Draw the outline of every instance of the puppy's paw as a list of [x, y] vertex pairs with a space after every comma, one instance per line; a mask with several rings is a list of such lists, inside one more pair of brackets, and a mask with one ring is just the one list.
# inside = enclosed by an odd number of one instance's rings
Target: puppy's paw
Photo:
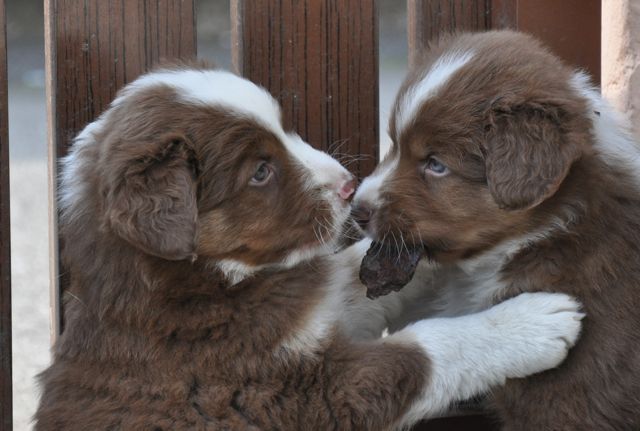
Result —
[[485, 312], [486, 323], [493, 330], [498, 330], [504, 337], [500, 347], [496, 353], [505, 355], [505, 368], [506, 376], [511, 378], [522, 377], [556, 367], [565, 359], [569, 350], [577, 341], [581, 328], [581, 320], [585, 315], [581, 311], [581, 306], [576, 300], [564, 294], [556, 293], [524, 293], [495, 306]]

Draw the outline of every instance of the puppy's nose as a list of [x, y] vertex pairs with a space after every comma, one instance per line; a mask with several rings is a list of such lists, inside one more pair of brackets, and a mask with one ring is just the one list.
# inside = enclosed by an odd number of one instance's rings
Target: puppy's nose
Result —
[[368, 205], [360, 203], [352, 206], [351, 212], [351, 216], [354, 220], [360, 227], [364, 231], [366, 231], [369, 225], [373, 211]]
[[355, 177], [349, 174], [349, 178], [343, 181], [339, 187], [338, 192], [339, 196], [344, 200], [349, 200], [353, 196], [357, 183]]

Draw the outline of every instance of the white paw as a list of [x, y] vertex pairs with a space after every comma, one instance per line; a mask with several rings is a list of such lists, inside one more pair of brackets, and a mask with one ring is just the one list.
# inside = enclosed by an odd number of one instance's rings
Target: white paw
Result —
[[503, 339], [495, 354], [504, 354], [506, 376], [511, 378], [522, 377], [556, 367], [562, 362], [579, 337], [582, 319], [585, 315], [580, 311], [581, 307], [577, 301], [568, 295], [557, 293], [523, 293], [485, 311], [486, 322], [491, 330], [496, 330], [503, 334]]

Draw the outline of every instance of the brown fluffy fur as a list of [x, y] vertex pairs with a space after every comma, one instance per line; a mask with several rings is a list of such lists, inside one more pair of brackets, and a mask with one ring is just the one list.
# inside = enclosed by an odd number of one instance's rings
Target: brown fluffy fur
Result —
[[[337, 330], [312, 352], [289, 352], [281, 345], [304, 326], [314, 305], [323, 300], [330, 275], [327, 259], [319, 256], [289, 269], [267, 269], [233, 286], [211, 262], [232, 257], [252, 266], [280, 261], [286, 253], [306, 245], [317, 245], [315, 218], [327, 212], [326, 203], [302, 185], [303, 175], [274, 135], [251, 120], [212, 107], [177, 102], [178, 95], [168, 86], [156, 86], [131, 94], [103, 116], [105, 127], [94, 132], [76, 153], [81, 202], [62, 213], [61, 231], [65, 241], [63, 259], [72, 281], [64, 303], [65, 328], [54, 349], [53, 365], [40, 376], [43, 392], [36, 418], [35, 430], [139, 430], [386, 429], [399, 419], [427, 381], [428, 358], [414, 347], [381, 342], [356, 344], [346, 341]], [[268, 157], [278, 174], [272, 184], [259, 188], [245, 187], [255, 170], [255, 161]]]
[[[271, 96], [246, 81], [222, 71], [176, 70], [140, 78], [124, 90], [104, 115], [80, 134], [63, 166], [60, 228], [64, 239], [63, 260], [72, 281], [65, 301], [65, 328], [54, 349], [53, 364], [41, 376], [43, 392], [36, 418], [35, 430], [299, 430], [384, 430], [413, 423], [425, 415], [442, 411], [449, 403], [502, 383], [506, 377], [519, 377], [558, 365], [579, 335], [581, 316], [576, 302], [565, 295], [525, 295], [473, 316], [420, 322], [383, 340], [377, 339], [389, 319], [384, 305], [366, 300], [363, 287], [355, 283], [362, 242], [334, 256], [334, 246], [348, 216], [353, 177], [334, 160], [281, 130], [278, 110]], [[487, 356], [485, 342], [500, 353]]]
[[[597, 147], [593, 120], [596, 116], [584, 96], [570, 85], [573, 72], [531, 37], [512, 32], [492, 32], [484, 34], [452, 36], [434, 44], [400, 90], [395, 115], [400, 108], [400, 100], [442, 54], [472, 51], [475, 56], [428, 99], [407, 128], [399, 131], [394, 115], [390, 127], [394, 145], [383, 165], [398, 163], [381, 188], [382, 203], [371, 217], [381, 234], [388, 227], [397, 237], [422, 238], [433, 258], [445, 266], [480, 257], [507, 241], [535, 235], [512, 256], [507, 257], [496, 278], [505, 286], [494, 299], [498, 301], [521, 292], [558, 291], [576, 296], [584, 305], [587, 317], [581, 340], [561, 367], [523, 380], [512, 381], [492, 393], [491, 404], [509, 431], [640, 430], [640, 202], [640, 186], [624, 159], [637, 159], [639, 154], [619, 154], [619, 161], [612, 160]], [[451, 171], [444, 177], [425, 176], [425, 160], [433, 155]]]

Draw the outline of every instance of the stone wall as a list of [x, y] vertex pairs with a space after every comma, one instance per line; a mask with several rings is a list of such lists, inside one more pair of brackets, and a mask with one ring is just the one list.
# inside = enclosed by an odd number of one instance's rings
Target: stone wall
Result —
[[604, 96], [620, 111], [626, 115], [636, 136], [640, 138], [640, 0], [602, 0], [602, 91]]

